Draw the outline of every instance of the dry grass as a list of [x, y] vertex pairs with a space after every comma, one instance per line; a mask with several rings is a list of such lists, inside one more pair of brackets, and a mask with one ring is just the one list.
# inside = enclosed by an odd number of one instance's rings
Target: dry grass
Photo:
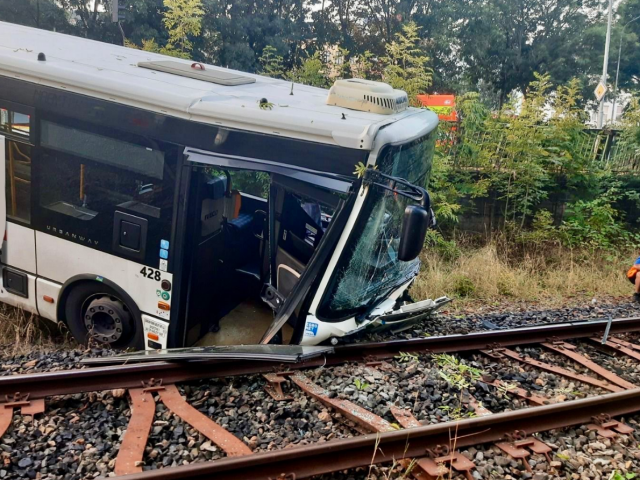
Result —
[[556, 247], [535, 253], [522, 255], [515, 259], [509, 257], [508, 252], [502, 252], [500, 245], [491, 244], [478, 248], [465, 248], [456, 260], [446, 260], [436, 253], [428, 251], [423, 257], [423, 268], [413, 287], [412, 294], [416, 299], [431, 298], [447, 295], [456, 298], [459, 307], [475, 303], [533, 302], [549, 307], [566, 305], [596, 298], [601, 300], [622, 297], [630, 297], [633, 292], [632, 286], [626, 278], [625, 273], [637, 256], [630, 252], [617, 255], [605, 254], [601, 252], [580, 252]]
[[58, 326], [51, 322], [31, 313], [0, 303], [0, 355], [12, 356], [30, 353], [36, 351], [48, 351], [56, 349], [72, 348], [76, 346], [63, 326]]
[[[630, 297], [634, 289], [624, 275], [637, 256], [637, 252], [625, 252], [615, 255], [598, 252], [573, 251], [559, 247], [523, 254], [509, 251], [505, 243], [495, 242], [481, 247], [467, 246], [462, 248], [462, 254], [454, 260], [447, 260], [433, 250], [425, 249], [422, 270], [412, 289], [412, 294], [416, 299], [435, 298], [446, 295], [457, 299], [452, 306], [453, 310], [479, 306], [512, 305], [516, 303], [534, 303], [541, 308], [576, 305], [597, 297], [599, 301]], [[58, 326], [37, 316], [0, 303], [0, 355], [6, 356], [77, 347], [64, 326]]]

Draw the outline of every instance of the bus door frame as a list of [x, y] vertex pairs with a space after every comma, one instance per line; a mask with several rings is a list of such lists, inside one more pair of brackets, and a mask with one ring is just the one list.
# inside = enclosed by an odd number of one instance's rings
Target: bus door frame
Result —
[[[291, 178], [342, 194], [352, 194], [353, 179], [339, 175], [326, 172], [319, 172], [307, 169], [265, 160], [236, 156], [226, 155], [194, 148], [186, 147], [183, 152], [187, 164], [191, 163], [214, 166], [222, 169], [226, 168], [233, 169], [259, 171]], [[314, 290], [312, 286], [316, 279], [322, 278], [321, 272], [323, 267], [330, 258], [335, 244], [339, 238], [349, 215], [340, 215], [344, 209], [350, 210], [354, 195], [349, 195], [346, 201], [341, 200], [336, 210], [335, 217], [295, 287], [285, 301], [277, 309], [274, 321], [264, 334], [261, 343], [267, 343], [282, 327], [297, 309]], [[298, 343], [301, 336], [298, 327], [302, 327], [304, 322], [297, 322], [292, 342]], [[270, 214], [270, 225], [274, 219]], [[270, 284], [264, 286], [273, 288]], [[270, 239], [272, 233], [270, 227]]]

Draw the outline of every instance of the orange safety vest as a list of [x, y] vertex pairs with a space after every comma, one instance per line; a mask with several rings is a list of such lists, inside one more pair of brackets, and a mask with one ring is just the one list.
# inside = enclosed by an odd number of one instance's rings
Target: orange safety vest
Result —
[[639, 271], [639, 269], [634, 265], [628, 270], [627, 275], [628, 279], [633, 283], [635, 283], [636, 276]]

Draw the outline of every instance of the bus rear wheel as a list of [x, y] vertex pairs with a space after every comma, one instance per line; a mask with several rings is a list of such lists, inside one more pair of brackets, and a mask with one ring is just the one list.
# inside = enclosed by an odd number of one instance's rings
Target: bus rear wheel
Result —
[[84, 344], [92, 340], [106, 345], [112, 348], [143, 348], [141, 320], [136, 317], [133, 311], [116, 293], [106, 286], [89, 283], [75, 286], [66, 299], [65, 312], [66, 323], [75, 339]]

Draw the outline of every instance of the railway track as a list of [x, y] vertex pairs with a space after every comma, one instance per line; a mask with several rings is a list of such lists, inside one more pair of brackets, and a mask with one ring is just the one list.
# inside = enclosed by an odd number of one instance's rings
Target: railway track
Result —
[[[127, 389], [132, 412], [112, 471], [131, 479], [269, 479], [290, 480], [375, 464], [399, 461], [418, 479], [437, 478], [445, 469], [473, 479], [475, 464], [459, 452], [466, 446], [493, 443], [507, 455], [520, 461], [522, 471], [529, 469], [528, 457], [534, 453], [553, 457], [553, 449], [532, 434], [580, 424], [604, 438], [633, 433], [633, 429], [615, 418], [640, 412], [640, 389], [615, 361], [640, 366], [640, 343], [632, 332], [640, 332], [640, 317], [622, 319], [572, 322], [516, 329], [336, 347], [334, 354], [294, 364], [232, 361], [157, 362], [0, 377], [0, 429], [3, 435], [12, 424], [19, 427], [21, 416], [29, 418], [45, 412], [47, 399], [87, 392]], [[206, 379], [254, 378], [260, 374], [271, 400], [282, 406], [304, 397], [324, 406], [326, 418], [345, 425], [350, 432], [329, 441], [261, 452], [204, 413], [198, 409], [203, 402], [185, 399], [176, 385]], [[426, 383], [419, 385], [413, 404], [396, 395], [395, 404], [380, 402], [370, 409], [363, 392], [374, 392], [386, 383], [410, 383], [412, 376], [427, 370], [448, 368], [436, 362], [441, 354], [458, 354], [454, 368], [471, 368], [479, 377], [473, 380], [489, 392], [497, 392], [509, 411], [491, 411], [477, 398], [481, 396], [472, 384], [449, 387], [449, 404], [459, 397], [460, 418], [423, 418], [426, 409], [417, 402]], [[224, 453], [224, 458], [183, 466], [143, 471], [147, 447], [159, 407], [182, 419]], [[501, 377], [499, 364], [510, 370], [537, 372], [538, 378], [560, 378], [572, 385], [583, 385], [590, 393], [574, 400], [544, 395], [544, 388]], [[357, 389], [340, 387], [340, 375], [348, 375], [356, 370], [372, 382], [356, 381]], [[446, 387], [441, 381], [431, 386], [431, 403]]]

